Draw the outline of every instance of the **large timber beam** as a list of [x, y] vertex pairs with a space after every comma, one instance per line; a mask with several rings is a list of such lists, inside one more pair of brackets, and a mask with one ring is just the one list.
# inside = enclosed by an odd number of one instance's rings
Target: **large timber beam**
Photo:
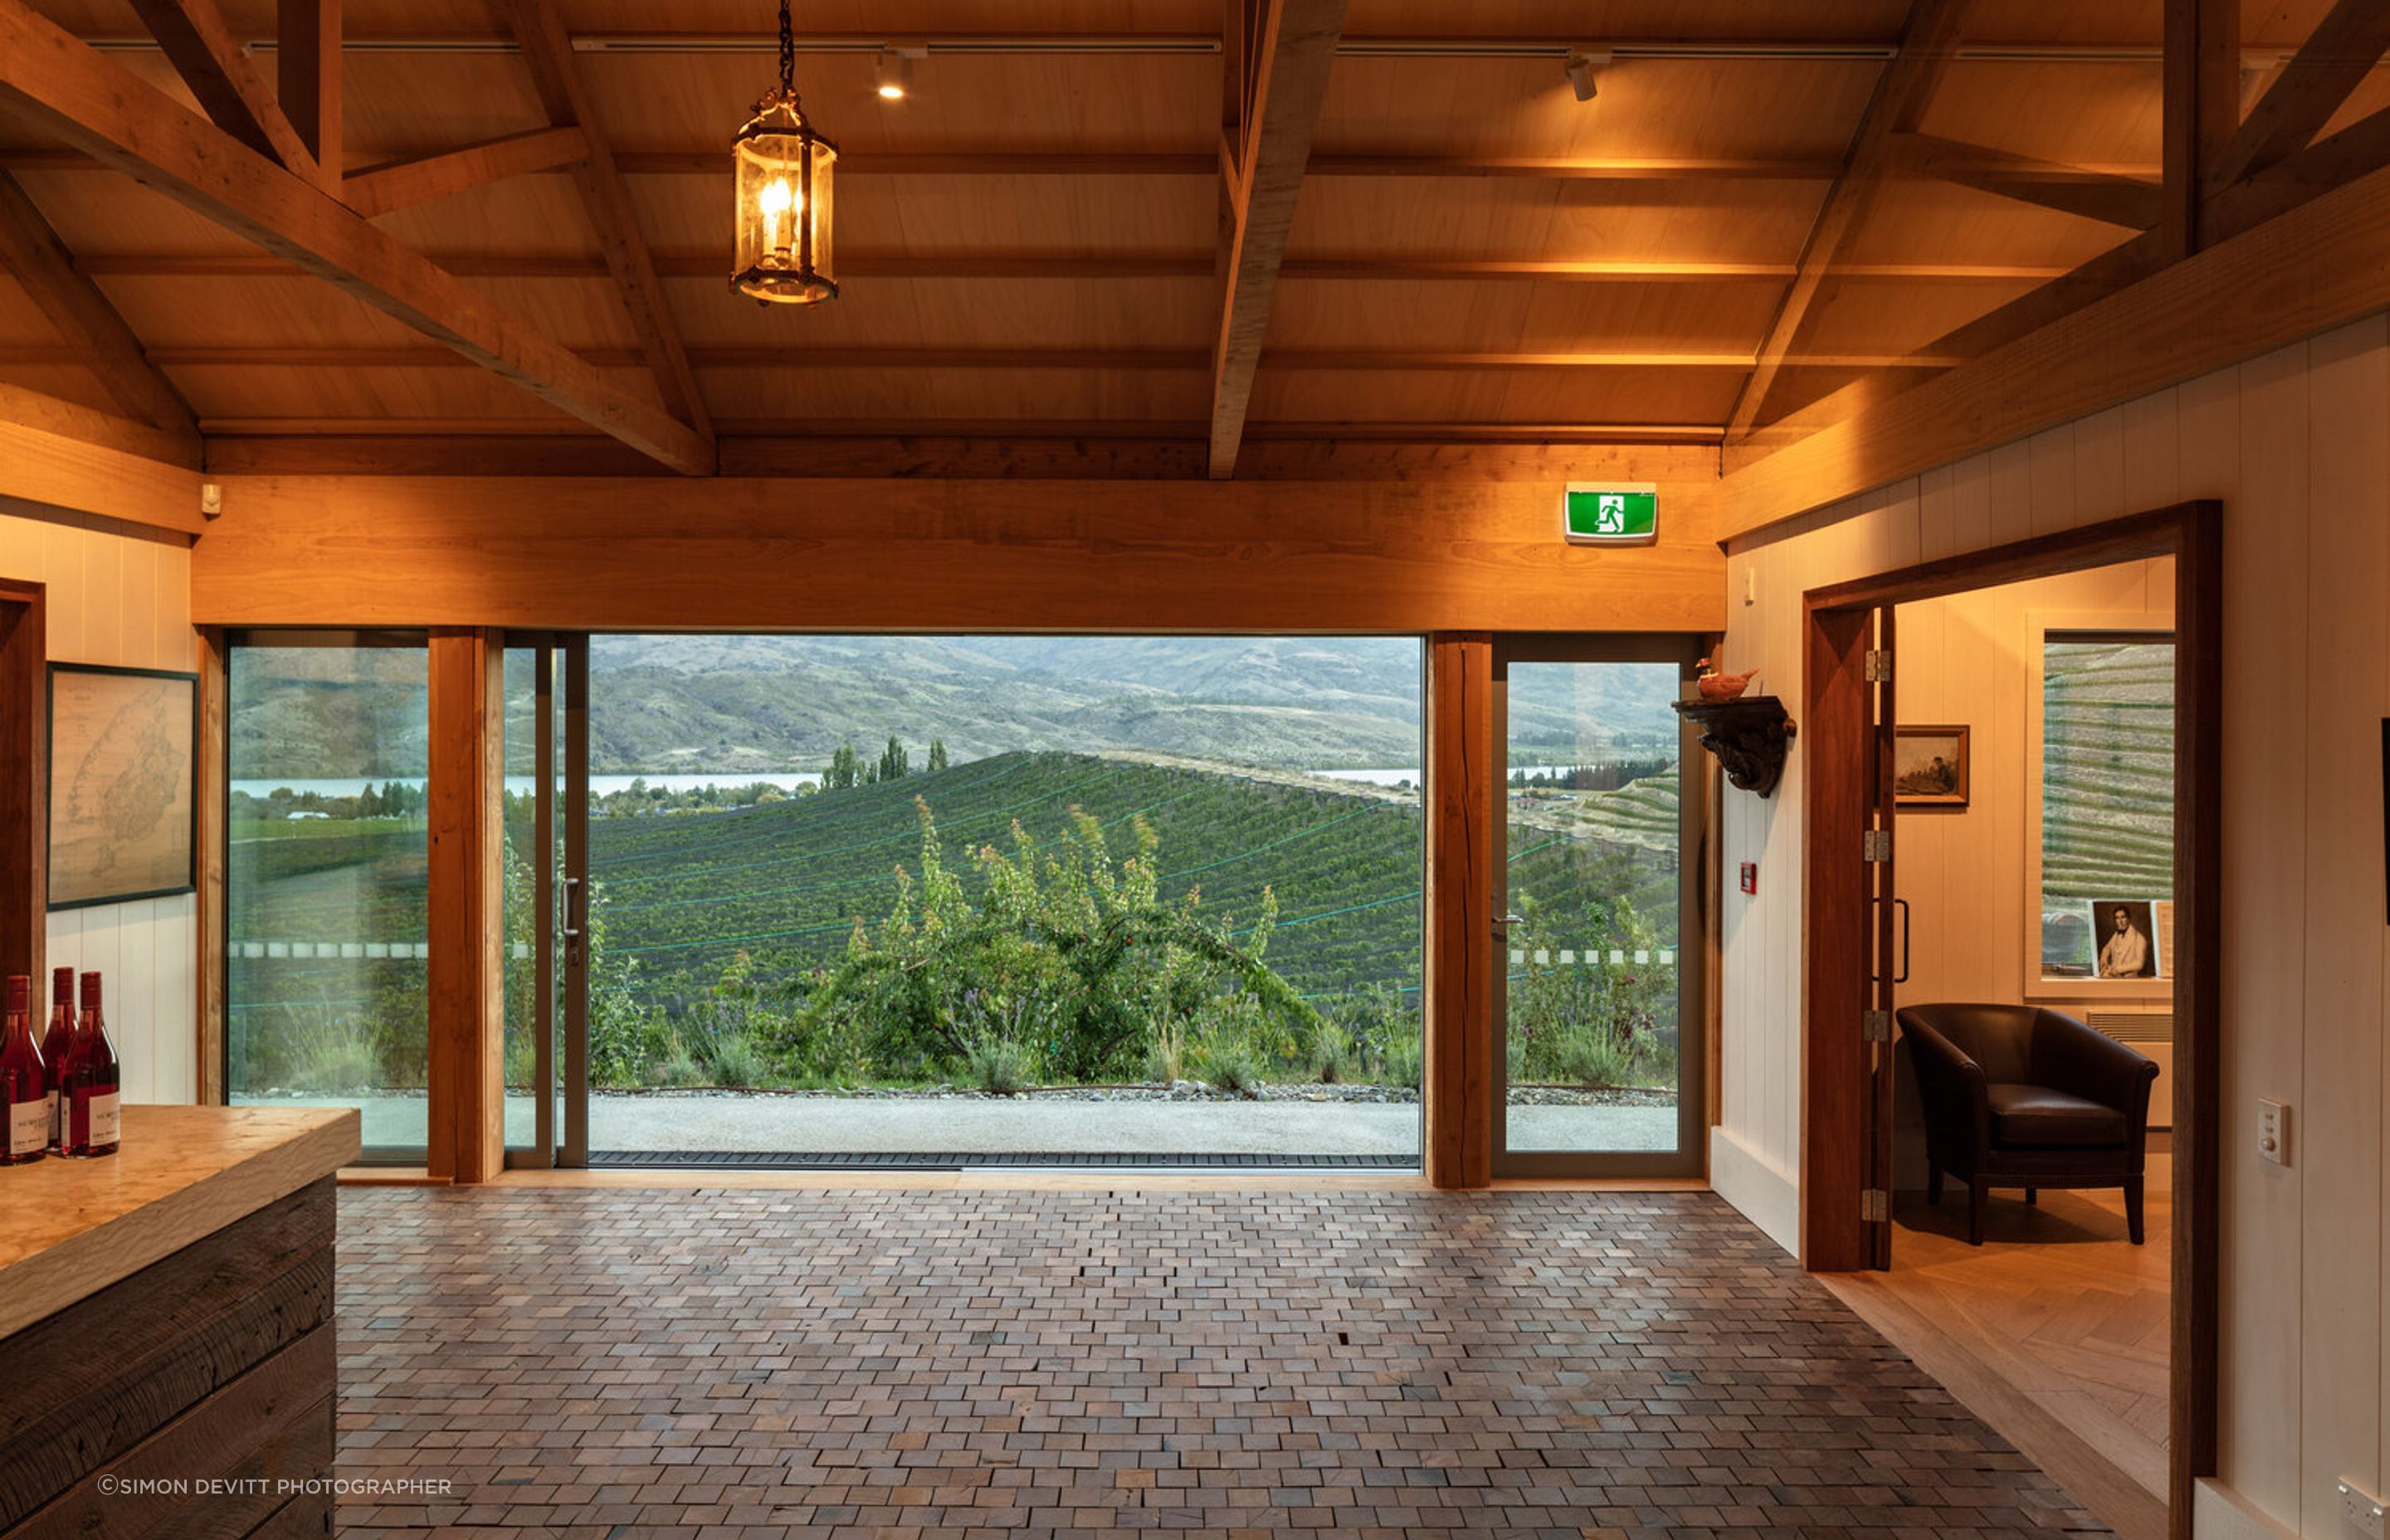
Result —
[[584, 154], [571, 163], [572, 175], [627, 316], [667, 407], [711, 444], [713, 437], [707, 407], [699, 390], [649, 247], [605, 138], [592, 122], [569, 34], [552, 0], [503, 0], [503, 7], [544, 108], [554, 124], [581, 131]]
[[2150, 229], [2160, 221], [2163, 191], [2156, 184], [2084, 169], [1922, 134], [1892, 135], [1886, 152], [1890, 168], [1899, 174], [1947, 182], [2008, 199], [2135, 230]]
[[90, 276], [79, 271], [41, 212], [12, 178], [0, 173], [0, 263], [67, 342], [75, 362], [97, 377], [107, 391], [133, 417], [179, 445], [174, 458], [195, 464], [200, 444], [193, 411], [166, 376], [150, 361], [141, 342]]
[[1234, 235], [1227, 262], [1221, 319], [1214, 352], [1209, 471], [1215, 480], [1232, 476], [1287, 240], [1343, 26], [1345, 0], [1274, 0], [1263, 23], [1232, 194]]
[[2212, 163], [2202, 170], [2205, 191], [2211, 196], [2270, 169], [2306, 148], [2390, 49], [2390, 6], [2380, 0], [2338, 0], [2275, 79]]
[[38, 129], [123, 171], [174, 200], [329, 282], [565, 411], [686, 473], [710, 474], [714, 463], [712, 441], [655, 406], [611, 385], [602, 373], [301, 178], [260, 155], [37, 14], [20, 0], [0, 0], [0, 103]]
[[233, 138], [301, 175], [313, 179], [319, 174], [315, 158], [247, 54], [245, 43], [229, 26], [212, 0], [132, 0], [133, 6], [210, 119]]
[[455, 150], [386, 162], [362, 170], [347, 178], [341, 190], [345, 201], [359, 213], [369, 218], [470, 190], [519, 175], [552, 171], [577, 163], [588, 155], [586, 135], [577, 127], [549, 127], [505, 136]]
[[1965, 0], [1913, 0], [1898, 50], [1884, 67], [1851, 141], [1841, 175], [1830, 186], [1797, 263], [1797, 272], [1756, 354], [1757, 361], [1728, 419], [1728, 442], [1744, 437], [1758, 419], [1781, 367], [1794, 348], [1824, 281], [1889, 166], [1893, 135], [1914, 131], [1952, 53]]
[[278, 0], [276, 61], [279, 109], [315, 166], [317, 180], [328, 191], [338, 192], [342, 177], [343, 83], [341, 0]]

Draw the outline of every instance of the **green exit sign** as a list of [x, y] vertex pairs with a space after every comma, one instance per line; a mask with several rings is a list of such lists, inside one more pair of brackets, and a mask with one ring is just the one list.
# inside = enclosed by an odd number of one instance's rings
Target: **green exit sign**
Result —
[[1571, 483], [1564, 489], [1563, 520], [1565, 538], [1571, 543], [1599, 545], [1645, 545], [1656, 541], [1656, 488], [1651, 485], [1593, 486]]

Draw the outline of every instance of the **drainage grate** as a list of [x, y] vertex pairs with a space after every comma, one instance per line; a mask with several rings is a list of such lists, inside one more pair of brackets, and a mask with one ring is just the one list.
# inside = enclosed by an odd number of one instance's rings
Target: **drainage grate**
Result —
[[598, 1150], [587, 1156], [590, 1168], [956, 1171], [966, 1169], [1043, 1167], [1150, 1170], [1163, 1169], [1250, 1169], [1418, 1170], [1420, 1163], [1416, 1156], [1379, 1154], [964, 1152], [959, 1153], [615, 1150]]

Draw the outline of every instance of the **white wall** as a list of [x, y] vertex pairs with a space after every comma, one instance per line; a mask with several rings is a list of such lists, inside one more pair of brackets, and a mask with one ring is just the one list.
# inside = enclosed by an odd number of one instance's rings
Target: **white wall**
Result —
[[[1730, 551], [1728, 666], [1761, 666], [1768, 688], [1798, 693], [1800, 596], [1818, 584], [2197, 497], [2222, 498], [2227, 510], [2224, 848], [2222, 1482], [2256, 1513], [2295, 1533], [2345, 1540], [2332, 1484], [2344, 1473], [2378, 1491], [2390, 1462], [2390, 1393], [2385, 1393], [2385, 944], [2381, 719], [2390, 712], [2390, 319], [2378, 317], [1858, 498]], [[1724, 1102], [1718, 1139], [1779, 1180], [1798, 1184], [1802, 759], [1799, 747], [1773, 800], [1728, 793], [1723, 858], [1761, 862], [1760, 894], [1728, 893], [1723, 923]], [[2294, 1104], [2291, 1167], [2265, 1164], [2254, 1146], [2254, 1100], [2264, 1095]]]
[[[0, 504], [0, 576], [46, 584], [47, 653], [51, 661], [180, 670], [195, 668], [189, 606], [189, 550], [186, 543], [123, 533], [125, 527], [68, 515], [24, 516], [21, 505]], [[191, 1103], [198, 1096], [196, 901], [187, 895], [54, 912], [47, 918], [46, 965], [99, 970], [107, 979], [107, 1015], [122, 1060], [128, 1101]], [[47, 981], [36, 981], [36, 991], [46, 997]]]

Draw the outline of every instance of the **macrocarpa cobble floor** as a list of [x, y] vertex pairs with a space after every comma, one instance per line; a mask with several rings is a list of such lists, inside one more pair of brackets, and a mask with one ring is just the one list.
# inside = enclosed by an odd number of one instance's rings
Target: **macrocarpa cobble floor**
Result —
[[1306, 1533], [1354, 1535], [2018, 1534], [2100, 1530], [2097, 1521], [1708, 1193], [657, 1191], [357, 1188], [341, 1198], [341, 1475], [447, 1480], [447, 1497], [341, 1508], [345, 1536], [551, 1536], [601, 1539]]

